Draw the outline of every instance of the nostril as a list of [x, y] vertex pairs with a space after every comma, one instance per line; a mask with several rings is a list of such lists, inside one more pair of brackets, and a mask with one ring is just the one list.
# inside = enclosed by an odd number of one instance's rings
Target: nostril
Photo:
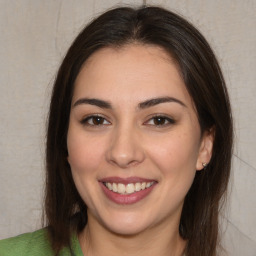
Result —
[[109, 143], [109, 148], [106, 153], [106, 158], [109, 163], [117, 165], [122, 168], [125, 168], [134, 166], [142, 162], [145, 158], [143, 148], [143, 143], [137, 143], [139, 142], [138, 138], [138, 134], [134, 131], [132, 126], [130, 129], [129, 129], [123, 125], [119, 129], [114, 131], [112, 135], [113, 135]]
[[107, 161], [113, 165], [116, 165], [122, 168], [126, 168], [133, 167], [143, 162], [144, 158], [145, 158], [144, 155], [143, 151], [140, 151], [140, 149], [137, 149], [137, 151], [132, 151], [128, 154], [123, 154], [116, 152], [112, 151], [108, 152], [107, 157]]
[[126, 168], [133, 167], [139, 164], [141, 162], [134, 160], [128, 161], [125, 159], [119, 159], [113, 160], [112, 158], [109, 162], [114, 165], [117, 165], [122, 168]]

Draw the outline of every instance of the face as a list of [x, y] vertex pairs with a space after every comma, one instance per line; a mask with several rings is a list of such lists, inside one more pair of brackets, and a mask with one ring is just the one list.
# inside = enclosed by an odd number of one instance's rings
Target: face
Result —
[[129, 45], [119, 49], [105, 48], [93, 54], [85, 63], [76, 80], [72, 102], [67, 140], [68, 150], [68, 160], [71, 167], [73, 178], [78, 191], [88, 208], [88, 218], [106, 229], [119, 234], [134, 234], [163, 225], [179, 225], [179, 221], [184, 199], [193, 181], [196, 171], [202, 169], [202, 163], [210, 161], [212, 141], [212, 137], [209, 133], [201, 134], [200, 128], [193, 103], [179, 74], [177, 67], [165, 51], [155, 46]]

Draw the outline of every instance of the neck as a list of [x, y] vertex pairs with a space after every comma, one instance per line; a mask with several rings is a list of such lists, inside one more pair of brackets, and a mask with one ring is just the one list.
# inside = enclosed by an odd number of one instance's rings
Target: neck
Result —
[[182, 256], [186, 243], [179, 235], [178, 225], [173, 225], [167, 226], [166, 223], [161, 223], [156, 227], [149, 228], [146, 230], [138, 234], [130, 235], [122, 235], [114, 233], [109, 230], [92, 217], [88, 215], [88, 223], [83, 231], [79, 236], [82, 251], [85, 256], [103, 256], [116, 255], [129, 256], [127, 255], [140, 256], [158, 255], [165, 256]]

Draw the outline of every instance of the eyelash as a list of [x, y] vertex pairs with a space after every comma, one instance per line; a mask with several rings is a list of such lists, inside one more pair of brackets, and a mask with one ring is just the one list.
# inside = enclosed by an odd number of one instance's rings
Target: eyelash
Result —
[[[107, 118], [105, 118], [99, 115], [92, 115], [90, 116], [89, 116], [81, 120], [81, 124], [85, 125], [86, 126], [97, 126], [108, 125], [111, 123], [105, 119]], [[94, 122], [92, 121], [96, 121], [97, 118], [99, 122], [99, 120], [104, 122], [102, 123], [97, 124], [93, 123], [89, 123], [90, 121]], [[105, 120], [107, 123], [108, 124], [104, 124]]]
[[[145, 124], [148, 124], [152, 126], [161, 127], [163, 127], [175, 124], [175, 120], [169, 117], [167, 117], [163, 115], [156, 115], [152, 117], [147, 121], [146, 120]], [[156, 124], [155, 122], [158, 121], [160, 121], [160, 123], [163, 121], [165, 122], [161, 124]], [[151, 124], [149, 124], [149, 122], [151, 121], [155, 123]]]
[[[144, 124], [152, 126], [161, 127], [169, 126], [170, 125], [175, 124], [175, 120], [171, 118], [167, 117], [163, 115], [155, 115], [145, 122]], [[80, 121], [81, 124], [87, 126], [101, 126], [110, 125], [111, 123], [105, 118], [99, 115], [92, 115], [85, 118]], [[94, 121], [99, 122], [98, 124], [94, 123]], [[157, 124], [158, 120], [160, 123], [161, 124]], [[154, 122], [152, 123], [150, 125], [150, 122]], [[106, 122], [108, 123], [105, 123]]]

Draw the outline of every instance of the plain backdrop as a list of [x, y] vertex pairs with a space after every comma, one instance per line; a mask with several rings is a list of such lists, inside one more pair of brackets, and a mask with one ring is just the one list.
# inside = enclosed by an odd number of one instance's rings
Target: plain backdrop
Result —
[[176, 12], [188, 19], [203, 33], [214, 49], [224, 72], [230, 95], [234, 115], [236, 135], [229, 203], [223, 219], [224, 241], [231, 256], [256, 256], [256, 116], [256, 14], [256, 0], [188, 0], [144, 1], [134, 0], [126, 1], [104, 0], [76, 0], [72, 1], [64, 0], [47, 1], [41, 0], [0, 0], [0, 156], [0, 239], [40, 228], [44, 180], [44, 161], [45, 127], [50, 94], [57, 69], [67, 49], [74, 38], [81, 29], [92, 17], [117, 4], [133, 5], [150, 4], [158, 4]]

